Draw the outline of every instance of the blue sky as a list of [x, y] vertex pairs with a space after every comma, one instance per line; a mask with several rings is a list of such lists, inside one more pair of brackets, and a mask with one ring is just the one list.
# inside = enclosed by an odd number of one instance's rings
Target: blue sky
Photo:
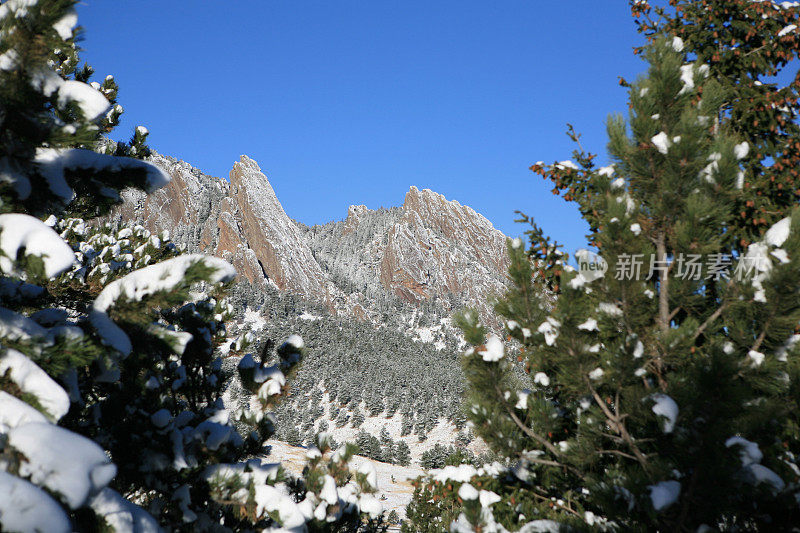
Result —
[[640, 43], [626, 1], [381, 1], [154, 1], [120, 2], [85, 0], [78, 7], [80, 24], [86, 29], [83, 58], [95, 67], [98, 78], [113, 73], [121, 86], [120, 101], [127, 111], [113, 137], [126, 139], [138, 123], [149, 127], [151, 147], [184, 160], [212, 175], [225, 177], [241, 153], [259, 162], [289, 215], [307, 224], [343, 219], [350, 203], [374, 207], [400, 205], [410, 185], [432, 189], [476, 209], [507, 235], [518, 236], [526, 228], [513, 222], [516, 208], [529, 214], [571, 252], [584, 245], [586, 228], [574, 206], [550, 194], [550, 185], [527, 169], [536, 160], [554, 161], [570, 157], [573, 146], [564, 134], [567, 121], [583, 134], [583, 146], [606, 160], [604, 123], [609, 112], [626, 112], [626, 93], [618, 84], [618, 75], [632, 80], [645, 66], [630, 50]]

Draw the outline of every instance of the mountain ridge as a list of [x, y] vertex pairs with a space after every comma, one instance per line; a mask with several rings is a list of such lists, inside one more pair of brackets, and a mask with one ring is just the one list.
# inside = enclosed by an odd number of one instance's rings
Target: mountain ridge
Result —
[[374, 318], [381, 312], [382, 300], [396, 300], [416, 306], [435, 304], [448, 314], [464, 306], [476, 307], [484, 320], [493, 322], [490, 298], [503, 290], [507, 264], [506, 237], [478, 212], [429, 189], [410, 187], [401, 206], [373, 209], [360, 205], [350, 205], [345, 219], [307, 227], [287, 215], [268, 179], [256, 161], [243, 154], [230, 170], [229, 180], [209, 176], [186, 162], [156, 154], [150, 159], [173, 177], [169, 185], [149, 195], [136, 191], [125, 191], [122, 204], [109, 217], [134, 221], [153, 231], [169, 230], [175, 242], [193, 252], [208, 253], [230, 261], [245, 280], [257, 288], [268, 285], [322, 304], [334, 314], [350, 314], [360, 319]]

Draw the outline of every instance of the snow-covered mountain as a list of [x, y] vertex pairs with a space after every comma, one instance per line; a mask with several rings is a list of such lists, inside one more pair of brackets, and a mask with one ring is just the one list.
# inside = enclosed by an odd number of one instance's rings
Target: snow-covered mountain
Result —
[[163, 156], [155, 156], [153, 160], [173, 177], [168, 186], [148, 196], [138, 192], [129, 192], [115, 216], [137, 221], [152, 231], [169, 230], [175, 242], [186, 245], [190, 251], [208, 253], [229, 260], [243, 277], [256, 287], [273, 284], [279, 289], [325, 305], [331, 312], [379, 321], [388, 301], [399, 301], [418, 306], [425, 304], [439, 307], [445, 313], [450, 313], [465, 305], [477, 307], [483, 317], [491, 321], [490, 297], [502, 290], [507, 266], [506, 237], [485, 218], [473, 210], [432, 191], [410, 187], [401, 206], [371, 210], [362, 205], [350, 206], [344, 220], [311, 227], [293, 221], [285, 212], [267, 178], [255, 161], [244, 155], [233, 165], [228, 181], [207, 176], [187, 163]]
[[[489, 325], [495, 325], [491, 310], [491, 296], [502, 291], [507, 267], [506, 237], [477, 212], [430, 190], [409, 189], [401, 206], [371, 210], [362, 205], [349, 206], [345, 219], [310, 227], [292, 220], [284, 210], [268, 180], [255, 161], [243, 155], [233, 166], [228, 180], [212, 177], [184, 162], [156, 154], [152, 160], [172, 177], [170, 184], [150, 195], [126, 190], [123, 202], [109, 218], [136, 222], [153, 232], [169, 231], [174, 242], [194, 252], [211, 254], [230, 261], [240, 274], [231, 298], [239, 314], [228, 332], [232, 341], [247, 334], [256, 341], [252, 350], [258, 354], [267, 339], [281, 340], [291, 333], [301, 333], [312, 356], [306, 359], [292, 382], [292, 394], [277, 410], [279, 438], [295, 444], [309, 442], [317, 432], [326, 431], [339, 442], [385, 435], [384, 448], [406, 444], [413, 462], [419, 462], [423, 453], [437, 446], [459, 445], [478, 455], [486, 450], [469, 432], [460, 408], [464, 381], [460, 365], [461, 337], [450, 316], [464, 306], [476, 307]], [[226, 395], [226, 405], [250, 401], [238, 384], [235, 369], [238, 359], [231, 354], [222, 365], [231, 376]]]

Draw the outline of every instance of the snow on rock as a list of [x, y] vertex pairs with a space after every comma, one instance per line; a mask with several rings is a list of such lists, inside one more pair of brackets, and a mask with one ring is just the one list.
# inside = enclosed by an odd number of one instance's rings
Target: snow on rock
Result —
[[21, 250], [27, 255], [39, 256], [44, 262], [45, 274], [50, 278], [54, 277], [71, 268], [75, 259], [72, 250], [53, 229], [34, 217], [28, 215], [16, 213], [0, 215], [0, 248], [6, 256], [0, 256], [0, 270], [5, 273], [15, 273], [14, 262]]
[[677, 403], [668, 395], [661, 393], [657, 393], [649, 396], [650, 399], [654, 401], [654, 405], [652, 406], [652, 410], [657, 416], [662, 417], [662, 430], [666, 433], [671, 433], [674, 429], [679, 411]]
[[674, 504], [679, 498], [681, 490], [681, 486], [678, 481], [670, 480], [660, 482], [654, 485], [649, 486], [651, 502], [656, 511], [660, 511]]
[[34, 396], [41, 407], [47, 412], [43, 413], [55, 422], [68, 412], [70, 405], [69, 396], [50, 376], [23, 354], [9, 347], [0, 357], [0, 376], [7, 375], [19, 388], [22, 392]]
[[93, 498], [90, 504], [91, 508], [109, 524], [116, 533], [158, 533], [162, 530], [154, 518], [140, 507], [132, 503], [110, 488], [105, 488]]
[[496, 362], [503, 358], [504, 354], [504, 349], [503, 344], [499, 337], [495, 335], [490, 335], [485, 345], [485, 349], [477, 352], [481, 355], [483, 360], [489, 362]]
[[103, 94], [89, 85], [80, 81], [70, 80], [65, 80], [58, 90], [58, 103], [59, 107], [63, 108], [70, 102], [75, 102], [78, 106], [86, 119], [92, 121], [96, 120], [102, 116], [110, 106], [110, 104]]
[[116, 474], [116, 466], [112, 464], [102, 448], [91, 440], [49, 423], [32, 422], [13, 429], [8, 433], [8, 444], [24, 456], [20, 466], [20, 475], [30, 478], [33, 483], [43, 486], [59, 496], [72, 510], [84, 505], [89, 497], [97, 493], [109, 483]]
[[765, 241], [772, 246], [779, 247], [786, 241], [789, 235], [791, 223], [791, 217], [787, 217], [772, 225], [765, 235]]
[[7, 531], [61, 533], [69, 533], [72, 529], [69, 519], [57, 502], [43, 490], [24, 480], [0, 470], [0, 530]]
[[3, 391], [0, 391], [0, 433], [7, 433], [9, 429], [31, 422], [37, 422], [46, 423], [47, 421], [44, 415], [27, 403]]

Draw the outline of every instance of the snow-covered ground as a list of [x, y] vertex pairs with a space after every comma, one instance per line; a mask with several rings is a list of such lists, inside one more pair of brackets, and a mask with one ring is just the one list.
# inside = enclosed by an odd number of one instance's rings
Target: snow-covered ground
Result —
[[[421, 468], [414, 466], [405, 467], [377, 461], [361, 456], [354, 456], [351, 462], [352, 466], [357, 469], [364, 463], [370, 463], [375, 467], [378, 477], [378, 491], [376, 495], [381, 502], [387, 515], [392, 510], [396, 511], [401, 518], [405, 517], [405, 509], [411, 500], [414, 490], [411, 481], [425, 473]], [[280, 461], [287, 470], [295, 474], [300, 474], [307, 461], [305, 455], [306, 449], [292, 446], [278, 440], [271, 440], [266, 443], [271, 446], [269, 461]]]
[[[431, 449], [437, 444], [447, 447], [455, 444], [459, 430], [451, 421], [442, 419], [428, 432], [424, 441], [420, 441], [417, 435], [413, 434], [402, 436], [402, 415], [398, 413], [388, 419], [383, 413], [376, 416], [365, 416], [364, 422], [356, 429], [349, 422], [343, 427], [336, 427], [335, 421], [329, 418], [331, 402], [328, 392], [323, 392], [321, 403], [324, 407], [324, 416], [315, 421], [314, 432], [319, 432], [320, 424], [324, 421], [329, 424], [325, 432], [340, 443], [349, 442], [355, 443], [357, 435], [362, 431], [376, 437], [380, 436], [381, 430], [385, 427], [390, 437], [396, 442], [403, 441], [409, 446], [412, 463], [418, 464], [424, 452]], [[477, 455], [490, 451], [484, 442], [476, 436], [467, 448]], [[366, 405], [362, 402], [359, 407], [361, 413], [368, 413]], [[324, 383], [319, 386], [324, 389]]]

